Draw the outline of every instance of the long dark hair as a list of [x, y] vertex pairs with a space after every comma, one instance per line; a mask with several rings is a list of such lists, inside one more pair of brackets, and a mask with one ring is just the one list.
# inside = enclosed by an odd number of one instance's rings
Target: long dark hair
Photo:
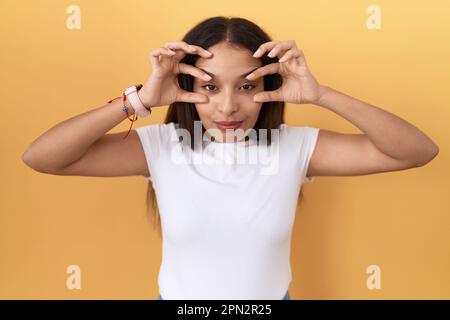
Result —
[[[208, 50], [208, 48], [224, 41], [237, 48], [248, 49], [253, 53], [264, 43], [272, 40], [261, 28], [249, 20], [242, 18], [230, 18], [222, 16], [217, 16], [206, 19], [195, 26], [183, 37], [182, 41], [192, 45], [196, 45]], [[284, 113], [285, 101], [272, 101], [263, 103], [256, 122], [253, 128], [259, 141], [259, 129], [268, 129], [263, 131], [267, 132], [267, 144], [271, 143], [271, 129], [279, 129], [281, 124], [284, 123]], [[173, 122], [178, 124], [179, 128], [185, 129], [189, 131], [191, 137], [194, 137], [194, 121], [200, 121], [199, 116], [194, 103], [182, 102], [173, 102], [169, 107], [164, 122], [166, 124]], [[160, 217], [154, 189], [151, 182], [149, 180], [147, 195], [147, 209], [154, 221], [154, 224], [161, 233]], [[269, 91], [278, 89], [282, 83], [282, 77], [278, 74], [264, 75], [264, 91]], [[187, 91], [193, 92], [194, 81], [194, 77], [188, 74], [179, 74], [178, 79], [179, 87]], [[194, 66], [198, 58], [197, 55], [187, 54], [180, 62]], [[271, 58], [264, 54], [261, 58], [262, 66], [272, 63], [277, 62], [278, 58]], [[190, 139], [191, 143], [191, 148], [194, 149], [194, 139]], [[304, 198], [301, 190], [299, 194], [300, 201]], [[206, 131], [202, 125], [202, 134]], [[152, 205], [152, 211], [150, 207], [150, 202]]]

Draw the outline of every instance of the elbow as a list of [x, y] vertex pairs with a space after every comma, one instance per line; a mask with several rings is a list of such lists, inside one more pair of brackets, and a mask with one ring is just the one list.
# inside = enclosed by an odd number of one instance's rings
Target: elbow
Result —
[[30, 168], [39, 173], [48, 174], [59, 175], [60, 170], [49, 166], [44, 163], [40, 162], [37, 157], [33, 157], [33, 156], [29, 150], [28, 148], [22, 155], [21, 158], [23, 162], [24, 163]]
[[433, 143], [432, 147], [426, 152], [424, 152], [424, 155], [421, 160], [417, 162], [417, 165], [418, 167], [423, 166], [432, 161], [439, 153], [439, 147], [435, 144]]
[[47, 173], [47, 171], [38, 166], [34, 160], [32, 160], [32, 158], [28, 149], [22, 154], [21, 158], [23, 163], [24, 163], [30, 168], [40, 173]]
[[32, 168], [31, 160], [29, 156], [28, 149], [22, 154], [21, 158], [23, 163], [25, 163], [27, 166]]

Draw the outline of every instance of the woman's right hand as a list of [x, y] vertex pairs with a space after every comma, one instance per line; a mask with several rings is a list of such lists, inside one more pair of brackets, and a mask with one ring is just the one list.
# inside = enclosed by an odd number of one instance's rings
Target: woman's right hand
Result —
[[205, 74], [202, 70], [191, 65], [180, 63], [180, 60], [187, 54], [197, 54], [204, 58], [211, 58], [213, 54], [199, 46], [193, 45], [189, 45], [183, 41], [172, 41], [167, 43], [162, 47], [151, 50], [150, 55], [152, 67], [152, 73], [139, 91], [139, 95], [143, 103], [147, 107], [153, 107], [167, 105], [177, 101], [181, 101], [193, 103], [204, 103], [208, 101], [208, 97], [202, 94], [186, 91], [179, 87], [177, 76], [179, 73], [188, 74], [203, 80], [210, 80], [209, 76]]

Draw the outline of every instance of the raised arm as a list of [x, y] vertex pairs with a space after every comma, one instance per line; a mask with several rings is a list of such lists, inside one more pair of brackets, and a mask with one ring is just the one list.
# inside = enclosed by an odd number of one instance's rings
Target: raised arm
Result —
[[[104, 166], [112, 166], [118, 162], [117, 157], [126, 157], [121, 151], [134, 151], [128, 160], [135, 161], [128, 164], [134, 168], [135, 173], [141, 172], [145, 173], [145, 158], [138, 160], [143, 156], [143, 151], [134, 131], [124, 140], [125, 133], [105, 134], [128, 117], [122, 109], [123, 103], [121, 99], [116, 99], [110, 103], [68, 119], [59, 123], [35, 139], [22, 155], [23, 161], [30, 167], [39, 172], [55, 174], [70, 174], [64, 170], [82, 159], [85, 155], [89, 155], [84, 162], [84, 167], [79, 169], [78, 174], [85, 175], [82, 169], [87, 170], [96, 166], [103, 166], [105, 171], [109, 171]], [[125, 104], [128, 108], [128, 114], [133, 116], [134, 110], [127, 100]]]
[[345, 134], [322, 129], [319, 133], [315, 149], [311, 157], [307, 175], [309, 176], [360, 175], [390, 171], [402, 170], [425, 165], [438, 154], [439, 148], [432, 140], [416, 127], [404, 120], [382, 109], [359, 100], [328, 87], [321, 87], [322, 94], [316, 104], [336, 113], [349, 121], [364, 132], [360, 134]]
[[278, 73], [284, 78], [281, 87], [276, 90], [260, 92], [254, 96], [254, 101], [262, 102], [273, 101], [284, 101], [297, 104], [314, 104], [325, 108], [343, 117], [361, 130], [363, 134], [345, 134], [323, 129], [319, 131], [316, 145], [310, 160], [307, 176], [361, 175], [380, 172], [400, 170], [424, 165], [433, 159], [439, 152], [438, 146], [420, 130], [406, 121], [382, 109], [325, 86], [320, 85], [309, 69], [303, 50], [298, 49], [294, 40], [286, 41], [271, 41], [263, 44], [254, 52], [254, 57], [259, 57], [267, 52], [269, 57], [278, 57], [279, 61], [261, 67], [248, 76], [247, 79], [256, 79], [268, 74]]
[[[142, 145], [136, 132], [132, 130], [127, 138], [123, 139], [125, 132], [113, 134], [105, 134], [128, 117], [122, 109], [122, 102], [119, 98], [105, 105], [88, 112], [75, 116], [56, 125], [37, 138], [26, 150], [22, 156], [22, 160], [29, 166], [39, 172], [61, 175], [106, 176], [120, 176], [139, 175], [150, 176]], [[188, 53], [201, 55], [205, 58], [209, 58], [213, 55], [201, 47], [194, 45], [190, 46], [182, 41], [170, 41], [164, 47], [156, 48], [149, 53], [152, 65], [152, 73], [138, 93], [140, 99], [146, 107], [154, 107], [167, 105], [177, 101], [196, 103], [203, 102], [209, 98], [202, 94], [185, 91], [178, 86], [177, 78], [179, 73], [185, 73], [201, 79], [205, 76], [204, 72], [194, 66], [180, 63], [181, 59]], [[127, 100], [126, 105], [129, 109], [129, 116], [135, 112]]]

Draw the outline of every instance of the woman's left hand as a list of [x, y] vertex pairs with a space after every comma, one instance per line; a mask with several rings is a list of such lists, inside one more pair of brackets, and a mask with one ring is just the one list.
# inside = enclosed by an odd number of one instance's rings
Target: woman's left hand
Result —
[[272, 91], [265, 91], [255, 94], [254, 98], [254, 102], [283, 101], [296, 104], [317, 103], [322, 93], [323, 88], [316, 80], [308, 68], [305, 57], [302, 50], [298, 49], [294, 40], [287, 41], [272, 41], [262, 44], [252, 56], [256, 58], [261, 57], [264, 53], [270, 51], [268, 55], [270, 58], [277, 56], [280, 61], [260, 67], [247, 77], [248, 80], [253, 80], [265, 75], [279, 73], [283, 78], [283, 83], [279, 89]]

